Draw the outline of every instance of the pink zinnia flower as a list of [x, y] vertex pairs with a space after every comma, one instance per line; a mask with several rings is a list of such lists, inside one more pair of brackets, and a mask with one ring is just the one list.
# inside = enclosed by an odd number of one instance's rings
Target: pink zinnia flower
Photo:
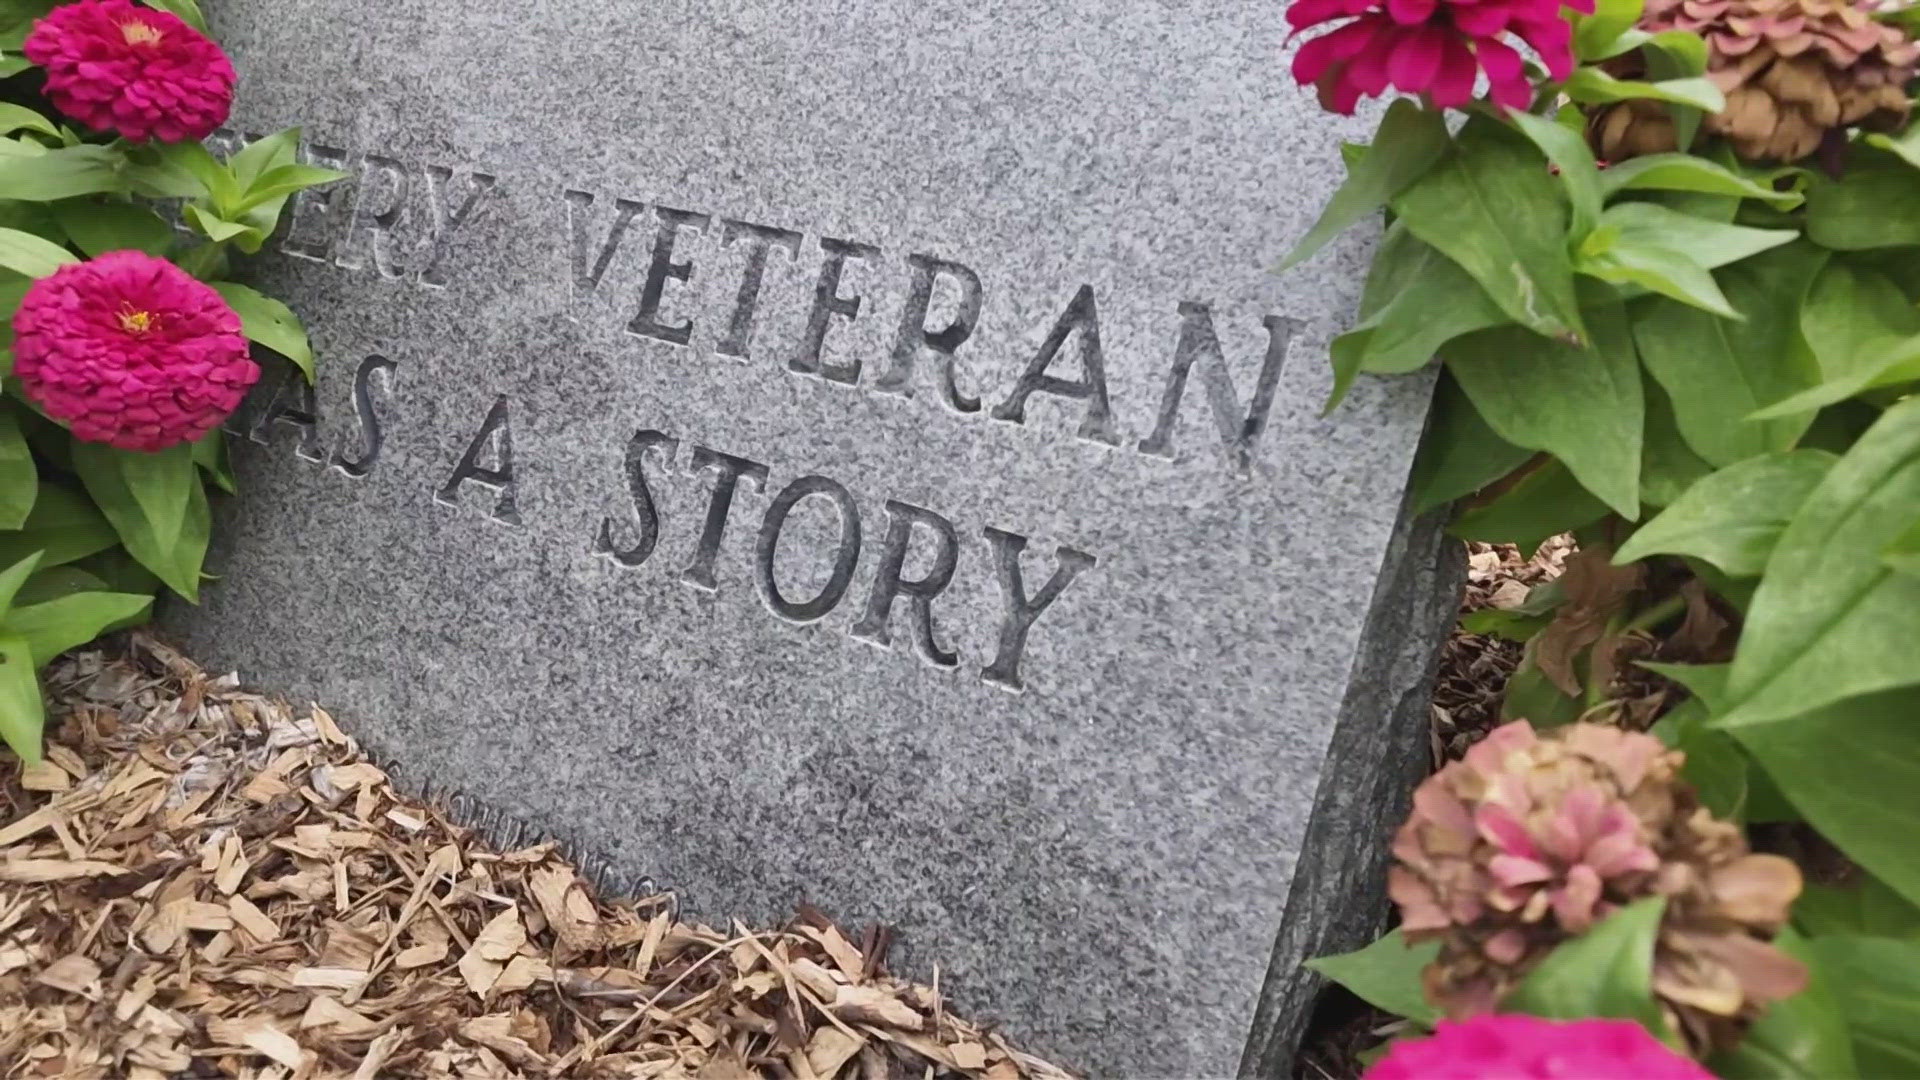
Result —
[[1364, 1080], [1525, 1080], [1557, 1078], [1568, 1080], [1712, 1080], [1712, 1075], [1697, 1063], [1668, 1049], [1637, 1023], [1623, 1020], [1587, 1019], [1561, 1022], [1520, 1015], [1486, 1015], [1463, 1022], [1440, 1022], [1431, 1038], [1398, 1041], [1364, 1075]]
[[[1571, 25], [1561, 14], [1561, 0], [1295, 0], [1287, 11], [1288, 22], [1299, 32], [1343, 19], [1345, 24], [1302, 45], [1293, 62], [1293, 75], [1301, 85], [1318, 85], [1325, 107], [1349, 115], [1360, 98], [1381, 95], [1391, 87], [1408, 94], [1425, 94], [1437, 107], [1460, 107], [1472, 99], [1479, 73], [1485, 71], [1492, 100], [1507, 108], [1527, 108], [1532, 92], [1520, 53], [1504, 39], [1510, 35], [1535, 50], [1552, 78], [1562, 81], [1572, 73]], [[1593, 0], [1572, 0], [1566, 5], [1584, 14], [1594, 11]]]
[[260, 374], [241, 330], [240, 319], [215, 290], [163, 259], [137, 251], [115, 251], [85, 262], [67, 265], [31, 285], [14, 316], [16, 373], [29, 397], [50, 416], [68, 425], [77, 438], [130, 450], [155, 451], [202, 437], [233, 412]]
[[237, 75], [220, 46], [171, 13], [136, 6], [128, 0], [85, 0], [59, 7], [35, 23], [22, 48], [27, 59], [47, 70], [46, 95], [61, 112], [95, 130], [114, 132], [130, 140], [172, 142], [205, 138], [228, 119]]

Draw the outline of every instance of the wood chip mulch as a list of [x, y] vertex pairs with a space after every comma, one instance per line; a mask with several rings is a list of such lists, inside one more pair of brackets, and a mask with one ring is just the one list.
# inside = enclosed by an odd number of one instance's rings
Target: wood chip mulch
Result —
[[0, 753], [0, 1077], [230, 1077], [257, 1080], [526, 1077], [859, 1080], [908, 1077], [1070, 1080], [1070, 1076], [947, 1010], [940, 991], [886, 975], [882, 929], [849, 936], [810, 908], [781, 930], [717, 929], [677, 919], [671, 896], [605, 903], [551, 844], [497, 853], [435, 808], [403, 797], [320, 707], [298, 711], [204, 672], [179, 654], [138, 634], [61, 659], [45, 672], [54, 727], [43, 763], [29, 768]]
[[[1499, 724], [1500, 709], [1508, 680], [1521, 660], [1522, 646], [1498, 637], [1473, 634], [1456, 625], [1443, 650], [1431, 708], [1434, 767], [1458, 757], [1489, 730]], [[1468, 578], [1461, 605], [1461, 615], [1490, 608], [1511, 609], [1522, 605], [1533, 587], [1557, 578], [1564, 570], [1567, 558], [1577, 550], [1571, 535], [1549, 538], [1532, 555], [1523, 555], [1515, 546], [1468, 542]]]

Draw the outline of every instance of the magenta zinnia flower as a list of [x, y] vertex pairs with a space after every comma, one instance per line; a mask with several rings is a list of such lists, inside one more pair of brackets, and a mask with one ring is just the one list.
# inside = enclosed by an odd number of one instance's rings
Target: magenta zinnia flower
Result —
[[[1325, 107], [1349, 115], [1360, 98], [1381, 95], [1391, 87], [1408, 94], [1425, 94], [1439, 108], [1462, 106], [1472, 99], [1479, 74], [1484, 70], [1492, 100], [1507, 108], [1526, 108], [1532, 95], [1520, 53], [1504, 39], [1509, 35], [1535, 50], [1552, 79], [1566, 79], [1572, 72], [1571, 26], [1561, 13], [1561, 0], [1295, 0], [1287, 11], [1288, 22], [1299, 32], [1344, 19], [1345, 24], [1302, 45], [1293, 62], [1293, 75], [1301, 85], [1318, 85]], [[1572, 0], [1566, 5], [1585, 14], [1594, 11], [1593, 0]]]
[[47, 70], [46, 93], [60, 111], [94, 130], [113, 132], [134, 141], [153, 139], [168, 143], [205, 138], [228, 119], [237, 74], [219, 46], [172, 13], [136, 6], [128, 0], [83, 0], [59, 7], [35, 23], [22, 48], [27, 59]]
[[137, 251], [117, 251], [64, 267], [30, 286], [14, 316], [15, 372], [28, 396], [50, 416], [68, 425], [77, 438], [129, 450], [154, 451], [200, 438], [233, 412], [261, 372], [251, 359], [239, 318], [215, 290], [163, 259]]
[[1556, 1078], [1567, 1080], [1712, 1080], [1712, 1074], [1693, 1061], [1672, 1052], [1638, 1024], [1623, 1020], [1588, 1019], [1561, 1022], [1520, 1015], [1486, 1015], [1463, 1022], [1439, 1022], [1432, 1037], [1394, 1042], [1388, 1053], [1364, 1074], [1364, 1080], [1526, 1080]]

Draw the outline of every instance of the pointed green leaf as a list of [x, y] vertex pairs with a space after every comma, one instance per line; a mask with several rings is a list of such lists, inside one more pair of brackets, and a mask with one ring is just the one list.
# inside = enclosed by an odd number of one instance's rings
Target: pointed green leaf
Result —
[[1570, 341], [1583, 341], [1586, 336], [1574, 290], [1572, 267], [1567, 249], [1568, 211], [1538, 149], [1496, 121], [1480, 115], [1468, 119], [1457, 138], [1455, 153], [1415, 182], [1392, 201], [1392, 208], [1412, 233], [1460, 265], [1512, 319], [1541, 334]]
[[1449, 138], [1443, 116], [1438, 110], [1426, 110], [1407, 98], [1399, 98], [1388, 108], [1369, 151], [1350, 168], [1348, 177], [1334, 195], [1316, 223], [1277, 268], [1283, 271], [1305, 260], [1350, 226], [1379, 210], [1415, 180], [1428, 172], [1448, 152]]
[[117, 450], [97, 444], [75, 443], [75, 466], [89, 493], [116, 530], [128, 550], [172, 588], [189, 599], [196, 597], [206, 538], [203, 525], [195, 536], [194, 509], [196, 499], [205, 513], [205, 497], [196, 474], [191, 445], [185, 444], [152, 454]]
[[64, 247], [31, 233], [15, 229], [0, 228], [0, 266], [30, 278], [41, 278], [51, 274], [62, 266], [81, 261]]
[[193, 455], [195, 462], [219, 488], [229, 494], [234, 494], [237, 490], [228, 455], [225, 431], [216, 428], [194, 444]]
[[1836, 260], [1829, 263], [1814, 280], [1800, 311], [1800, 330], [1818, 363], [1820, 383], [1775, 401], [1751, 414], [1758, 420], [1799, 417], [1810, 422], [1812, 412], [1858, 394], [1891, 373], [1920, 361], [1920, 314], [1888, 276]]
[[1510, 320], [1466, 272], [1397, 222], [1388, 230], [1375, 257], [1362, 296], [1359, 325], [1334, 340], [1330, 350], [1336, 381], [1327, 410], [1340, 403], [1358, 373], [1401, 374], [1419, 369], [1431, 361], [1442, 344], [1462, 334], [1506, 323]]
[[150, 612], [153, 596], [99, 591], [86, 591], [39, 603], [13, 608], [0, 622], [0, 633], [19, 636], [28, 642], [35, 665], [42, 666], [64, 651], [86, 644], [103, 633], [144, 622]]
[[288, 196], [301, 190], [334, 182], [345, 178], [350, 174], [336, 170], [300, 164], [289, 164], [274, 167], [258, 177], [236, 206], [237, 211], [246, 212], [276, 199], [283, 200]]
[[73, 244], [88, 256], [97, 256], [113, 250], [139, 250], [156, 256], [165, 254], [174, 241], [174, 229], [167, 221], [146, 207], [124, 202], [109, 202], [80, 198], [50, 204], [61, 227]]
[[0, 103], [0, 133], [9, 135], [22, 130], [29, 130], [45, 134], [57, 139], [61, 138], [58, 126], [41, 114], [30, 108], [9, 102]]
[[87, 498], [60, 484], [42, 481], [33, 508], [21, 530], [0, 531], [0, 565], [10, 564], [36, 552], [42, 552], [41, 566], [51, 566], [66, 563], [112, 546], [117, 542], [117, 535], [112, 527]]
[[1530, 552], [1547, 539], [1597, 521], [1608, 514], [1608, 507], [1584, 488], [1562, 463], [1548, 458], [1490, 502], [1459, 511], [1448, 531], [1458, 538], [1495, 543], [1510, 543]]
[[1692, 215], [1653, 203], [1625, 202], [1608, 207], [1601, 217], [1601, 225], [1617, 228], [1624, 243], [1673, 248], [1705, 268], [1711, 269], [1746, 259], [1797, 240], [1800, 234], [1794, 229], [1763, 229], [1734, 225]]
[[1577, 255], [1576, 269], [1582, 274], [1617, 285], [1635, 285], [1721, 317], [1732, 319], [1740, 317], [1721, 291], [1708, 270], [1683, 251], [1668, 246], [1623, 238], [1616, 229], [1604, 228], [1593, 233]]
[[304, 373], [310, 383], [314, 377], [314, 361], [307, 335], [297, 316], [283, 303], [246, 286], [231, 282], [214, 282], [213, 287], [231, 306], [242, 321], [243, 331], [249, 339], [263, 345], [288, 358]]
[[256, 187], [264, 176], [278, 168], [295, 165], [300, 135], [299, 127], [291, 127], [255, 140], [231, 156], [227, 165], [236, 182], [236, 198], [249, 192]]
[[1749, 760], [1739, 743], [1722, 731], [1707, 726], [1708, 710], [1703, 700], [1692, 698], [1675, 707], [1655, 725], [1651, 732], [1685, 755], [1681, 776], [1693, 786], [1701, 801], [1716, 817], [1736, 823], [1743, 821], [1748, 788]]
[[38, 473], [16, 412], [10, 407], [0, 407], [0, 529], [13, 530], [22, 528], [30, 515], [39, 489]]
[[31, 157], [0, 157], [0, 199], [17, 199], [36, 202], [49, 202], [78, 195], [117, 191], [123, 187], [122, 172], [126, 159], [114, 148], [92, 145], [78, 145], [51, 150]]
[[1825, 255], [1809, 245], [1794, 244], [1730, 265], [1719, 274], [1728, 299], [1747, 318], [1735, 322], [1668, 300], [1648, 300], [1636, 306], [1635, 337], [1644, 366], [1668, 393], [1682, 435], [1695, 451], [1712, 464], [1724, 466], [1758, 454], [1791, 448], [1813, 420], [1812, 414], [1764, 420], [1750, 418], [1752, 411], [1810, 385], [1813, 363], [1800, 336], [1797, 310]]
[[1569, 233], [1575, 243], [1586, 236], [1600, 219], [1602, 200], [1601, 175], [1593, 155], [1581, 133], [1555, 121], [1516, 110], [1509, 116], [1517, 128], [1531, 140], [1557, 169], [1571, 206]]
[[1920, 941], [1920, 906], [1908, 900], [1875, 876], [1860, 872], [1847, 885], [1806, 884], [1793, 908], [1793, 923], [1808, 935], [1860, 934]]
[[1681, 555], [1703, 559], [1733, 577], [1760, 575], [1789, 521], [1838, 459], [1822, 450], [1805, 449], [1779, 452], [1738, 462], [1699, 481], [1668, 508], [1633, 534], [1620, 548], [1614, 561], [1621, 566], [1656, 554]]
[[1689, 106], [1718, 113], [1725, 105], [1724, 95], [1711, 81], [1703, 77], [1678, 78], [1656, 82], [1633, 81], [1618, 79], [1595, 67], [1583, 67], [1576, 70], [1562, 88], [1568, 97], [1581, 104], [1599, 104], [1638, 99], [1648, 99]]
[[28, 644], [19, 637], [0, 636], [0, 738], [27, 764], [37, 763], [41, 756], [41, 740], [44, 723], [44, 705], [36, 670]]
[[1624, 309], [1616, 303], [1589, 312], [1594, 338], [1592, 348], [1576, 349], [1512, 327], [1483, 331], [1456, 339], [1442, 351], [1451, 372], [1499, 437], [1517, 446], [1550, 452], [1564, 462], [1581, 484], [1630, 521], [1639, 515], [1639, 481], [1645, 418], [1639, 366]]
[[1899, 939], [1841, 936], [1809, 939], [1808, 946], [1837, 1002], [1851, 1034], [1856, 1071], [1829, 1075], [1887, 1078], [1920, 1076], [1920, 944]]
[[1501, 1007], [1507, 1010], [1556, 1019], [1608, 1017], [1636, 1020], [1664, 1042], [1675, 1043], [1675, 1037], [1667, 1029], [1651, 986], [1654, 947], [1665, 898], [1651, 897], [1636, 901], [1609, 916], [1586, 933], [1558, 944], [1526, 977]]
[[1736, 1048], [1713, 1055], [1708, 1062], [1715, 1076], [1725, 1080], [1821, 1080], [1860, 1076], [1853, 1053], [1848, 1021], [1831, 978], [1811, 943], [1789, 927], [1775, 939], [1775, 946], [1809, 966], [1809, 984], [1801, 993], [1770, 1005], [1743, 1035]]
[[1710, 160], [1690, 154], [1667, 153], [1642, 156], [1612, 165], [1599, 176], [1604, 194], [1611, 196], [1626, 190], [1667, 190], [1759, 199], [1784, 210], [1796, 207], [1804, 201], [1804, 195], [1795, 191], [1777, 191], [1738, 174]]
[[1825, 476], [1802, 505], [1774, 547], [1742, 634], [1730, 678], [1731, 705], [1719, 722], [1732, 728], [1787, 718], [1847, 698], [1920, 682], [1911, 643], [1920, 639], [1920, 581], [1896, 574], [1881, 561], [1881, 553], [1912, 524], [1920, 499], [1920, 398], [1894, 405]]
[[37, 569], [41, 554], [36, 552], [12, 564], [0, 573], [0, 613], [12, 605], [16, 596], [22, 587]]
[[1671, 505], [1696, 483], [1714, 471], [1713, 466], [1695, 453], [1682, 437], [1675, 418], [1673, 405], [1666, 391], [1656, 381], [1646, 383], [1646, 428], [1643, 445], [1641, 484], [1642, 504], [1650, 508], [1663, 508]]
[[1500, 439], [1487, 425], [1451, 375], [1443, 374], [1438, 386], [1428, 428], [1413, 465], [1411, 482], [1416, 516], [1448, 502], [1473, 493], [1516, 470], [1535, 453]]
[[1633, 28], [1644, 8], [1644, 0], [1597, 0], [1594, 10], [1591, 14], [1573, 16], [1575, 30], [1574, 39], [1575, 55], [1583, 61], [1599, 60], [1616, 54], [1610, 50], [1622, 35]]
[[1392, 1014], [1430, 1025], [1439, 1019], [1439, 1013], [1425, 998], [1421, 982], [1421, 971], [1437, 957], [1440, 943], [1435, 941], [1410, 946], [1397, 929], [1363, 949], [1350, 953], [1308, 960], [1306, 966], [1333, 980], [1374, 1006]]
[[1868, 152], [1853, 154], [1842, 180], [1821, 179], [1808, 190], [1807, 231], [1810, 238], [1825, 247], [1844, 251], [1920, 245], [1920, 184], [1914, 184], [1914, 168], [1889, 154]]

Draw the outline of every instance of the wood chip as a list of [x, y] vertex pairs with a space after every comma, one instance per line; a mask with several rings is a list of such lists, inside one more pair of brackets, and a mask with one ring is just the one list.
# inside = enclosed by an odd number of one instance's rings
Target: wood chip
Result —
[[41, 985], [48, 986], [75, 995], [92, 999], [99, 996], [98, 980], [101, 973], [100, 966], [84, 955], [72, 954], [62, 957], [40, 971], [33, 980]]

